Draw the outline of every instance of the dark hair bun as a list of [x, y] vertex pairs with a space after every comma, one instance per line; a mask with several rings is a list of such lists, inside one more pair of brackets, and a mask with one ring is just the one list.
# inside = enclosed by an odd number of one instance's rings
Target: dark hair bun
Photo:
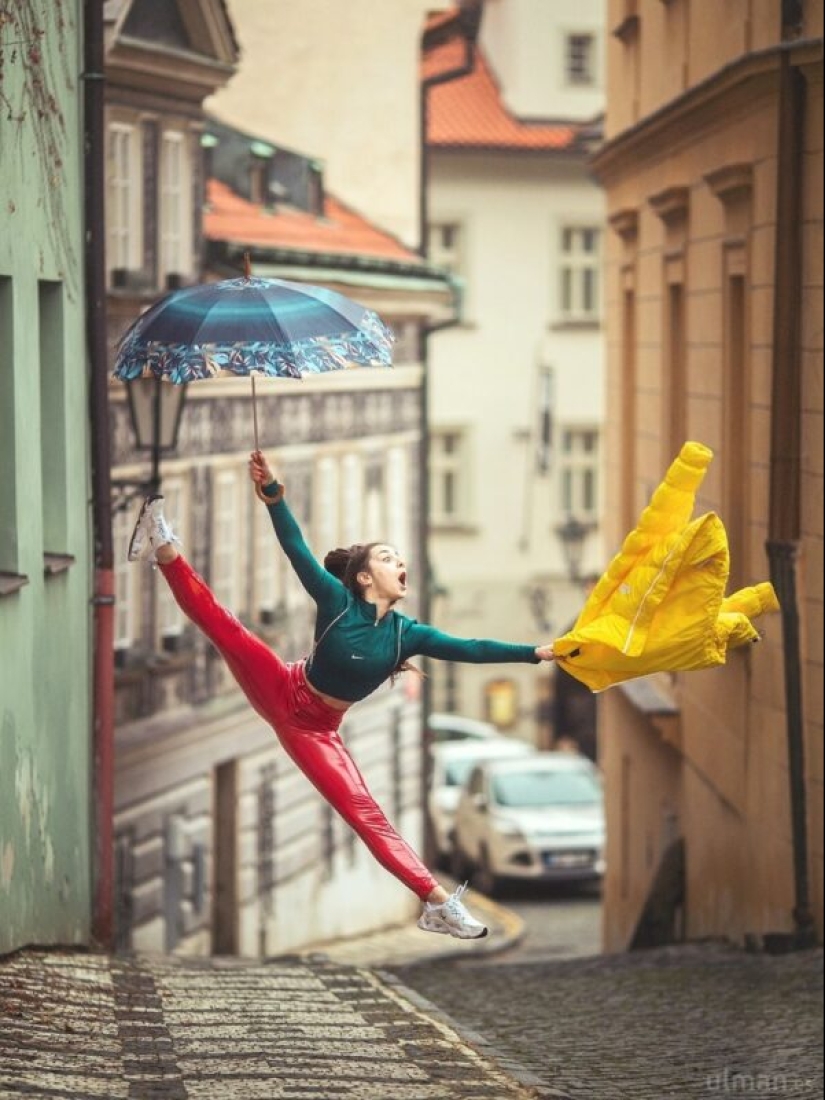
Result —
[[341, 581], [344, 580], [352, 554], [350, 549], [337, 548], [328, 552], [325, 557], [323, 563], [326, 570]]

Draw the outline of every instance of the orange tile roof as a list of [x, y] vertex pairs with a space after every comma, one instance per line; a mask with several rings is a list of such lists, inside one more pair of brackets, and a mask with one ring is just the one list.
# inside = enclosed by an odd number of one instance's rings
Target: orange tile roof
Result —
[[[432, 88], [430, 92], [430, 108], [427, 139], [429, 146], [437, 148], [473, 148], [536, 151], [556, 151], [571, 150], [575, 145], [579, 127], [565, 123], [539, 123], [525, 122], [513, 116], [505, 105], [490, 67], [480, 50], [475, 49], [475, 67], [468, 75]], [[461, 64], [464, 58], [464, 47], [460, 39], [452, 39], [424, 53], [422, 72], [425, 78]]]
[[207, 239], [268, 248], [379, 259], [424, 266], [421, 257], [408, 249], [390, 234], [378, 228], [330, 195], [325, 197], [325, 211], [323, 219], [301, 210], [283, 204], [270, 211], [239, 196], [223, 183], [214, 178], [207, 181], [207, 207], [204, 217], [204, 232]]

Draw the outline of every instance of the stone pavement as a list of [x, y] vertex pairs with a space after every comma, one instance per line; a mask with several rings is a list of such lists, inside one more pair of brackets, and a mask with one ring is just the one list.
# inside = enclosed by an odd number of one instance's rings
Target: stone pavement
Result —
[[453, 961], [406, 966], [396, 972], [406, 989], [411, 987], [440, 1009], [465, 1038], [474, 1031], [484, 1034], [483, 1050], [505, 1069], [517, 1066], [520, 1080], [531, 1083], [537, 1097], [557, 1097], [566, 1100], [711, 1100], [715, 1097], [792, 1097], [796, 1100], [823, 1100], [823, 952], [819, 950], [781, 956], [751, 954], [722, 943], [695, 943], [626, 954], [523, 963], [492, 958], [485, 967]]
[[117, 957], [72, 952], [27, 950], [0, 960], [0, 1098], [48, 1100], [400, 1100], [527, 1100], [535, 1094], [460, 1037], [445, 1019], [393, 981], [362, 969], [293, 959], [248, 963], [241, 960]]

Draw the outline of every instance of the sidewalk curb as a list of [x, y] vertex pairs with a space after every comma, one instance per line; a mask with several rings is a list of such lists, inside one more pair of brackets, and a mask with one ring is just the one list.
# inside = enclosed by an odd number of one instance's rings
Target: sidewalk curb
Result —
[[395, 973], [381, 968], [377, 968], [371, 972], [383, 983], [391, 988], [429, 1018], [453, 1031], [461, 1042], [475, 1050], [477, 1054], [495, 1065], [498, 1070], [529, 1091], [536, 1100], [572, 1100], [571, 1094], [551, 1088], [538, 1076], [506, 1056], [493, 1044], [478, 1032], [464, 1025], [420, 993], [406, 985]]
[[[510, 950], [522, 940], [526, 931], [526, 924], [515, 912], [470, 888], [467, 895], [468, 905], [490, 930], [488, 937], [475, 940], [461, 940], [443, 935], [435, 935], [422, 932], [411, 919], [365, 933], [312, 944], [293, 953], [304, 960], [332, 962], [364, 969], [405, 968], [429, 962], [494, 956]], [[454, 889], [454, 884], [444, 882], [446, 889]]]

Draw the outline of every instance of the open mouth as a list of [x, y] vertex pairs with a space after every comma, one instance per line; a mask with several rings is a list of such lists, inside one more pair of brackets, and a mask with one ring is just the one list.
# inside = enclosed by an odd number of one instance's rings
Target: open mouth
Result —
[[407, 588], [407, 575], [405, 571], [402, 571], [399, 575], [399, 583], [402, 588]]

